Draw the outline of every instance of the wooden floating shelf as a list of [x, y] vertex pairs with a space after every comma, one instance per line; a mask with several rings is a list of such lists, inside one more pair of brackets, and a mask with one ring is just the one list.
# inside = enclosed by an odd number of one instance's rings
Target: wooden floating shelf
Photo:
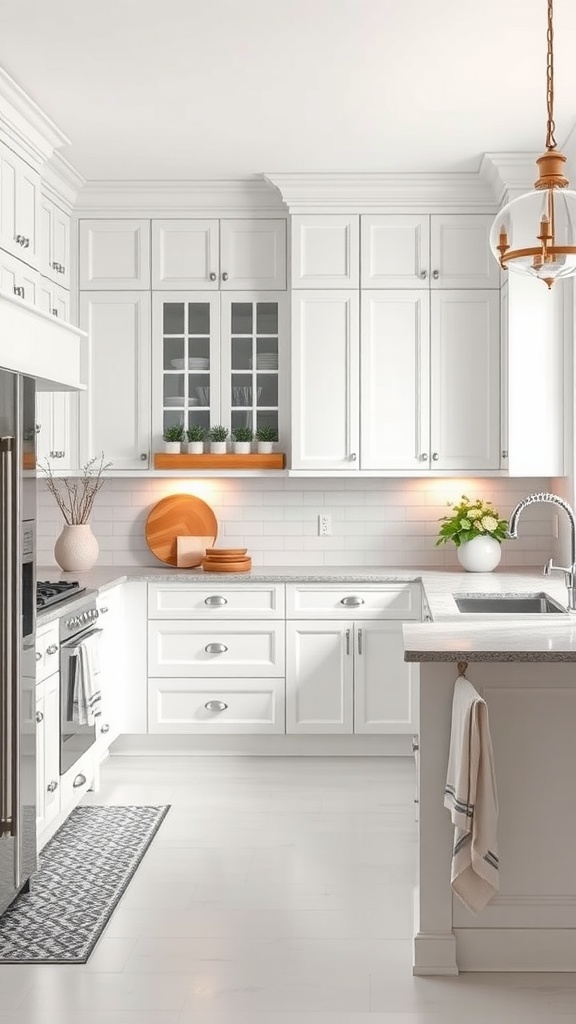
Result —
[[285, 453], [258, 454], [258, 453], [242, 455], [232, 454], [212, 454], [208, 453], [200, 455], [156, 453], [154, 457], [154, 468], [165, 470], [187, 470], [196, 469], [200, 470], [211, 469], [280, 470], [284, 468], [285, 462]]

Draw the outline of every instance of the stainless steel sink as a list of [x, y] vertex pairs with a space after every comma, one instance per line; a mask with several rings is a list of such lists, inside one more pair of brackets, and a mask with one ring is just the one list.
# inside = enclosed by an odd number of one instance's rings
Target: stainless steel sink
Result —
[[479, 595], [467, 594], [454, 595], [454, 599], [459, 611], [464, 613], [505, 614], [515, 615], [522, 614], [566, 614], [566, 609], [544, 592], [540, 593]]

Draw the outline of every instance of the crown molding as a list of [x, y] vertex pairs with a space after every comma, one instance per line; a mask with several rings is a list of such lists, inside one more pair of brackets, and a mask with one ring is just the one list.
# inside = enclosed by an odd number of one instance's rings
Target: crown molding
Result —
[[71, 214], [75, 205], [80, 190], [86, 181], [61, 154], [56, 151], [42, 169], [42, 194]]
[[3, 139], [10, 145], [16, 146], [34, 166], [40, 167], [53, 153], [59, 147], [70, 144], [70, 140], [9, 75], [5, 70], [0, 67], [0, 124]]
[[444, 173], [440, 172], [389, 173], [383, 172], [353, 173], [295, 173], [271, 172], [264, 175], [265, 180], [277, 190], [291, 213], [316, 212], [320, 213], [357, 212], [397, 212], [399, 207], [416, 212], [431, 212], [438, 211], [491, 213], [496, 211], [497, 203], [491, 181], [477, 172]]
[[201, 216], [210, 217], [253, 215], [276, 217], [286, 215], [286, 209], [276, 189], [270, 187], [261, 175], [244, 179], [201, 179], [182, 181], [166, 181], [158, 180], [146, 181], [98, 180], [85, 182], [79, 192], [75, 208], [76, 215], [80, 217], [116, 216], [137, 217]]
[[486, 181], [490, 181], [499, 206], [527, 192], [532, 191], [538, 174], [536, 161], [540, 152], [522, 153], [504, 153], [486, 153], [482, 160], [480, 172], [484, 177]]

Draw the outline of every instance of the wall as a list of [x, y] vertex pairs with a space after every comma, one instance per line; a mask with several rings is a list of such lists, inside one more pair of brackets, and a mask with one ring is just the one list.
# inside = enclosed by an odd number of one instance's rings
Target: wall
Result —
[[[454, 545], [435, 547], [439, 518], [447, 512], [447, 502], [459, 499], [462, 494], [491, 499], [505, 518], [517, 502], [530, 492], [551, 489], [548, 479], [373, 479], [354, 480], [328, 479], [303, 480], [281, 477], [259, 478], [185, 479], [122, 478], [106, 480], [96, 500], [91, 521], [100, 545], [99, 565], [146, 566], [162, 564], [148, 550], [143, 532], [151, 505], [168, 494], [185, 492], [197, 495], [213, 506], [219, 525], [218, 546], [247, 547], [255, 565], [323, 565], [446, 568], [458, 566]], [[539, 504], [526, 509], [520, 521], [519, 540], [504, 542], [502, 566], [541, 566], [554, 551], [555, 517], [553, 506]], [[38, 565], [54, 566], [53, 546], [63, 523], [61, 513], [44, 483], [39, 482]], [[317, 537], [318, 513], [327, 511], [332, 517], [332, 537]]]

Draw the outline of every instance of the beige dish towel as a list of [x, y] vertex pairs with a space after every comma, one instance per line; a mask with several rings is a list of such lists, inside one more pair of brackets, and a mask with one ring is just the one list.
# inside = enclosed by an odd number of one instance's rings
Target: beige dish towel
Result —
[[454, 688], [449, 759], [444, 804], [450, 811], [455, 830], [451, 869], [451, 888], [470, 911], [476, 916], [498, 891], [499, 885], [497, 846], [498, 805], [492, 748], [486, 703], [465, 676], [458, 676]]

